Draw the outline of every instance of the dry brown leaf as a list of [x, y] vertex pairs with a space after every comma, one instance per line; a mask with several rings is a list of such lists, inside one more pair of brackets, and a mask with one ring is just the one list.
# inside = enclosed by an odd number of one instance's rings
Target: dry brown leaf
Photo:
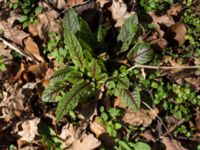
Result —
[[155, 109], [149, 110], [140, 109], [137, 111], [127, 110], [125, 113], [123, 117], [123, 121], [126, 123], [130, 124], [131, 125], [138, 126], [143, 125], [145, 127], [149, 126], [156, 117], [158, 113], [159, 112], [157, 108], [153, 108]]
[[40, 79], [40, 78], [44, 77], [44, 76], [46, 72], [48, 67], [48, 63], [45, 62], [43, 63], [32, 65], [29, 67], [28, 68], [28, 72], [30, 72], [35, 75], [35, 77]]
[[81, 4], [82, 3], [84, 3], [84, 0], [68, 0], [67, 2], [67, 6], [70, 7]]
[[200, 77], [195, 78], [193, 77], [187, 77], [189, 78], [184, 78], [184, 80], [191, 84], [195, 89], [197, 91], [199, 91], [200, 89]]
[[[29, 34], [24, 32], [23, 30], [18, 29], [18, 27], [17, 26], [13, 26], [15, 19], [16, 21], [19, 17], [19, 14], [16, 13], [16, 11], [11, 11], [7, 19], [6, 20], [0, 19], [0, 28], [3, 32], [3, 36], [8, 39], [12, 41], [17, 44], [21, 45], [22, 46], [23, 42], [22, 44], [23, 39], [29, 36]], [[3, 11], [1, 11], [0, 14], [0, 16], [4, 16], [6, 14], [1, 14], [5, 12]]]
[[196, 129], [200, 131], [200, 117], [199, 116], [195, 118], [195, 125]]
[[66, 147], [70, 147], [68, 146], [72, 145], [72, 143], [76, 140], [75, 136], [74, 136], [76, 131], [75, 130], [72, 124], [68, 124], [64, 126], [63, 127], [60, 135], [61, 139], [65, 140], [64, 141], [64, 146]]
[[83, 136], [83, 138], [78, 140], [73, 143], [72, 148], [74, 150], [84, 150], [82, 149], [87, 150], [93, 150], [97, 148], [101, 145], [101, 142], [96, 138], [95, 138], [93, 134], [91, 134]]
[[81, 149], [87, 150], [91, 150], [97, 148], [102, 143], [96, 138], [95, 138], [93, 134], [87, 134], [84, 132], [78, 133], [80, 132], [80, 128], [76, 129], [74, 127], [72, 124], [68, 124], [63, 127], [60, 136], [62, 140], [63, 138], [65, 148], [69, 150], [73, 149], [74, 150], [83, 150]]
[[22, 112], [27, 110], [27, 103], [24, 102], [24, 95], [22, 93], [22, 88], [18, 89], [19, 85], [19, 83], [13, 84], [15, 85], [10, 85], [7, 83], [5, 83], [4, 86], [6, 89], [5, 93], [4, 91], [3, 94], [3, 99], [0, 103], [0, 111], [1, 113], [0, 118], [2, 118], [7, 122], [8, 122], [15, 117], [19, 115], [19, 111]]
[[147, 130], [142, 133], [140, 133], [140, 137], [141, 136], [147, 140], [148, 141], [156, 142], [155, 136], [154, 138], [153, 135], [149, 132], [151, 131]]
[[166, 146], [166, 150], [188, 150], [186, 148], [182, 147], [183, 146], [179, 143], [181, 142], [179, 142], [174, 139], [170, 139], [169, 137], [161, 136], [162, 141], [165, 145]]
[[19, 20], [20, 16], [20, 14], [15, 11], [11, 11], [10, 14], [10, 16], [7, 20], [8, 24], [12, 27], [15, 21], [18, 20]]
[[17, 125], [18, 127], [21, 123], [22, 128], [22, 129], [23, 130], [19, 131], [21, 129], [17, 128], [16, 127], [15, 131], [20, 137], [21, 135], [20, 140], [21, 140], [29, 142], [33, 141], [35, 137], [38, 133], [38, 128], [37, 126], [40, 121], [40, 119], [38, 118], [34, 118], [34, 119], [23, 121], [25, 122], [20, 123]]
[[29, 53], [33, 56], [38, 60], [41, 62], [44, 62], [44, 59], [41, 57], [40, 52], [40, 51], [37, 44], [35, 43], [31, 37], [28, 37], [28, 38], [24, 40], [25, 48], [26, 52]]
[[163, 24], [167, 26], [168, 27], [169, 27], [175, 23], [172, 17], [168, 15], [158, 16], [153, 12], [150, 12], [149, 14], [152, 18], [154, 23], [159, 24]]
[[178, 14], [178, 12], [179, 14], [182, 9], [182, 5], [179, 3], [176, 4], [173, 4], [167, 12], [168, 15], [173, 16], [177, 16]]
[[43, 2], [39, 2], [39, 6], [44, 8], [42, 9], [46, 10], [42, 13], [38, 15], [38, 18], [40, 22], [37, 24], [30, 24], [28, 27], [29, 31], [33, 36], [37, 36], [37, 35], [42, 39], [47, 39], [51, 36], [49, 34], [52, 32], [60, 33], [61, 31], [61, 22], [59, 18], [59, 16], [60, 14], [51, 8], [47, 3]]
[[[173, 24], [169, 29], [166, 34], [167, 37], [170, 41], [170, 39], [174, 39], [178, 42], [178, 46], [182, 46], [184, 43], [185, 42], [186, 28], [184, 24], [180, 22]], [[175, 33], [175, 37], [174, 35]]]
[[112, 0], [112, 4], [110, 9], [111, 9], [112, 16], [115, 21], [116, 21], [115, 26], [117, 27], [121, 27], [124, 22], [127, 18], [133, 14], [135, 13], [133, 12], [129, 13], [128, 11], [127, 13], [127, 5], [122, 1], [124, 0]]
[[22, 43], [23, 39], [24, 39], [30, 35], [26, 33], [22, 30], [20, 30], [15, 27], [12, 28], [7, 22], [1, 21], [0, 22], [0, 29], [4, 30], [3, 31], [3, 33], [4, 37], [12, 41], [17, 44], [21, 45], [22, 47]]
[[90, 128], [92, 132], [97, 136], [95, 137], [98, 137], [103, 134], [106, 133], [106, 129], [99, 123], [97, 122], [97, 118], [95, 118], [95, 120], [90, 124]]
[[67, 6], [67, 4], [65, 0], [57, 0], [57, 6], [55, 6], [59, 9], [65, 9]]
[[123, 108], [121, 109], [126, 109], [127, 107], [122, 101], [120, 97], [116, 97], [114, 103], [114, 107]]
[[4, 58], [11, 60], [12, 59], [12, 55], [10, 54], [11, 52], [11, 50], [7, 48], [7, 46], [2, 42], [0, 42], [0, 56], [4, 56]]
[[33, 35], [31, 36], [37, 36], [38, 34], [37, 25], [35, 24], [29, 24], [28, 28], [29, 32]]
[[150, 41], [150, 44], [156, 45], [155, 44], [157, 45], [162, 49], [166, 47], [167, 46], [167, 42], [164, 38], [160, 38], [155, 40]]
[[96, 2], [99, 4], [101, 8], [103, 8], [105, 4], [109, 3], [111, 1], [107, 0], [97, 0]]

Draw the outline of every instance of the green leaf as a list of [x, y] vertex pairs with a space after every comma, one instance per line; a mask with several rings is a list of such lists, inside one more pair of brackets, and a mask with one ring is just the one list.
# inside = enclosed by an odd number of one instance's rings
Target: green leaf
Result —
[[61, 69], [60, 69], [56, 71], [52, 77], [51, 76], [50, 82], [59, 81], [65, 81], [66, 79], [67, 74], [73, 70], [73, 68], [71, 67], [66, 67]]
[[38, 6], [35, 10], [35, 14], [37, 15], [41, 13], [42, 13], [42, 7]]
[[78, 18], [78, 14], [73, 10], [75, 9], [69, 8], [65, 14], [62, 21], [62, 25], [64, 30], [66, 30], [66, 29], [71, 31], [71, 32], [75, 34], [76, 32], [80, 30], [80, 26]]
[[97, 41], [100, 42], [104, 42], [105, 37], [109, 29], [110, 28], [103, 27], [101, 24], [98, 29], [97, 37]]
[[20, 15], [19, 22], [21, 22], [22, 23], [28, 20], [29, 19], [27, 15], [22, 15], [21, 17]]
[[84, 59], [81, 45], [80, 44], [76, 37], [70, 30], [66, 29], [65, 31], [64, 29], [64, 42], [67, 47], [68, 47], [70, 56], [74, 64], [79, 67], [83, 67], [84, 63]]
[[148, 43], [141, 43], [133, 47], [130, 51], [127, 56], [129, 60], [135, 60], [135, 63], [138, 64], [144, 64], [150, 61], [151, 61], [151, 60], [153, 56], [153, 50]]
[[78, 33], [78, 37], [79, 37], [89, 45], [93, 47], [94, 49], [96, 46], [96, 41], [95, 37], [90, 28], [87, 22], [84, 20], [80, 18], [79, 21], [80, 19], [80, 31]]
[[55, 102], [56, 96], [58, 96], [60, 92], [66, 85], [66, 83], [62, 81], [56, 81], [52, 83], [44, 90], [44, 92], [42, 94], [42, 101], [47, 102]]
[[138, 18], [136, 14], [133, 14], [133, 15], [126, 19], [123, 25], [117, 38], [117, 40], [122, 42], [122, 46], [119, 53], [126, 52], [124, 51], [128, 50], [129, 47], [137, 31], [138, 27], [137, 28], [138, 24]]
[[93, 78], [93, 79], [97, 79], [97, 78], [101, 72], [101, 69], [97, 62], [97, 60], [93, 59], [89, 65], [88, 67], [89, 71], [89, 76]]
[[61, 120], [63, 117], [65, 115], [75, 108], [81, 100], [85, 100], [86, 99], [92, 94], [93, 90], [92, 91], [93, 85], [91, 82], [85, 82], [79, 85], [73, 85], [69, 92], [65, 93], [65, 94], [60, 100], [57, 107], [56, 112], [56, 116], [57, 120]]
[[140, 106], [140, 102], [141, 102], [139, 97], [138, 96], [138, 93], [136, 93], [137, 95], [134, 95], [135, 93], [133, 94], [127, 89], [121, 89], [119, 93], [119, 95], [126, 106], [127, 106], [133, 110], [138, 110]]
[[43, 140], [41, 141], [46, 140], [44, 141], [45, 143], [43, 144], [47, 144], [48, 148], [48, 149], [52, 150], [51, 149], [54, 147], [62, 149], [64, 149], [65, 145], [64, 147], [64, 142], [59, 138], [54, 130], [46, 124], [42, 122], [41, 121], [38, 125], [38, 132], [41, 137], [42, 135]]
[[138, 142], [133, 145], [133, 146], [135, 150], [151, 150], [151, 147], [147, 144], [143, 142]]
[[83, 82], [84, 81], [83, 76], [84, 75], [80, 72], [78, 71], [73, 71], [69, 72], [66, 76], [66, 79], [71, 83], [75, 84], [79, 84]]
[[130, 86], [130, 82], [128, 78], [125, 76], [123, 77], [115, 77], [114, 79], [117, 83], [117, 87], [118, 89], [127, 88]]
[[[129, 146], [128, 144], [129, 143], [121, 140], [118, 142], [118, 143], [120, 147], [124, 150], [132, 150]], [[141, 148], [141, 150], [142, 150], [142, 149]]]

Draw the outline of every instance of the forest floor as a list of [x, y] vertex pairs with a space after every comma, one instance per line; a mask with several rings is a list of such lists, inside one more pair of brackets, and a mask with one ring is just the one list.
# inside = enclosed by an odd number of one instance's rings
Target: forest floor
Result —
[[151, 150], [200, 150], [200, 4], [199, 0], [125, 0], [90, 0], [86, 1], [82, 0], [0, 0], [0, 150], [18, 150], [37, 149], [60, 150], [64, 149], [75, 150], [90, 150], [94, 149], [105, 150]]

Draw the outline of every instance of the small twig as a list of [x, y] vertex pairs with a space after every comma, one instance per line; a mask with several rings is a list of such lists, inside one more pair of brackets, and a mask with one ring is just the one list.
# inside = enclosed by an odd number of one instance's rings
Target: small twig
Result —
[[135, 64], [137, 65], [135, 65], [128, 69], [128, 71], [130, 71], [136, 68], [140, 68], [153, 69], [157, 70], [158, 69], [198, 69], [199, 68], [200, 70], [200, 66], [177, 66], [179, 67], [173, 66], [157, 66], [143, 65]]
[[171, 133], [178, 127], [182, 125], [185, 121], [184, 117], [183, 119], [179, 120], [176, 124], [169, 129], [169, 133]]
[[[157, 119], [161, 122], [167, 133], [170, 137], [171, 138], [173, 139], [173, 137], [169, 131], [167, 127], [160, 117], [157, 115], [156, 114]], [[143, 102], [142, 102], [149, 110], [153, 110], [147, 103]]]
[[181, 136], [177, 136], [176, 139], [182, 140], [186, 140], [190, 141], [197, 142], [199, 143], [200, 141], [200, 137], [187, 137]]
[[7, 46], [13, 50], [14, 50], [21, 55], [26, 57], [32, 61], [33, 61], [33, 58], [32, 58], [25, 53], [21, 51], [23, 50], [21, 50], [7, 41], [4, 39], [0, 37], [0, 41], [1, 41]]

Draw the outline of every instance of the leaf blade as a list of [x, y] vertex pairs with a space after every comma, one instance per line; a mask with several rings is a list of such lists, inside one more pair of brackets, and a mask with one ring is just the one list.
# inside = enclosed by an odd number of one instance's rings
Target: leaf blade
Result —
[[138, 19], [136, 14], [133, 14], [133, 15], [126, 19], [123, 25], [122, 26], [122, 27], [117, 38], [117, 41], [121, 41], [122, 43], [121, 49], [120, 49], [119, 53], [121, 53], [127, 51], [133, 39], [134, 38], [137, 31]]
[[83, 67], [84, 61], [84, 59], [81, 45], [80, 44], [76, 37], [70, 30], [66, 29], [64, 32], [64, 42], [67, 47], [68, 47], [70, 56], [72, 60], [75, 65], [75, 66], [82, 67]]
[[135, 60], [135, 63], [138, 64], [144, 64], [150, 61], [151, 61], [151, 60], [153, 57], [153, 50], [148, 43], [141, 43], [133, 47], [127, 55], [128, 59], [131, 60]]
[[52, 83], [50, 83], [50, 85], [43, 91], [42, 96], [42, 101], [47, 102], [55, 102], [56, 96], [58, 96], [61, 90], [66, 86], [65, 82], [61, 81], [56, 81]]
[[70, 90], [70, 91], [65, 94], [59, 102], [56, 110], [56, 116], [57, 120], [61, 120], [64, 115], [68, 113], [68, 112], [76, 107], [81, 99], [83, 98], [87, 98], [88, 94], [87, 96], [88, 91], [91, 91], [92, 87], [93, 87], [91, 83], [92, 82], [85, 82], [79, 85], [74, 85]]
[[64, 30], [68, 29], [69, 30], [73, 33], [75, 34], [76, 32], [80, 30], [80, 26], [78, 18], [78, 14], [73, 10], [75, 9], [69, 8], [65, 14], [62, 21], [62, 25]]
[[[119, 95], [126, 106], [127, 106], [131, 109], [133, 110], [137, 110], [141, 107], [140, 106], [141, 101], [140, 96], [138, 96], [138, 92], [140, 92], [138, 88], [136, 92], [135, 90], [133, 95], [128, 89], [121, 89], [119, 93]], [[137, 95], [135, 95], [136, 93]]]

